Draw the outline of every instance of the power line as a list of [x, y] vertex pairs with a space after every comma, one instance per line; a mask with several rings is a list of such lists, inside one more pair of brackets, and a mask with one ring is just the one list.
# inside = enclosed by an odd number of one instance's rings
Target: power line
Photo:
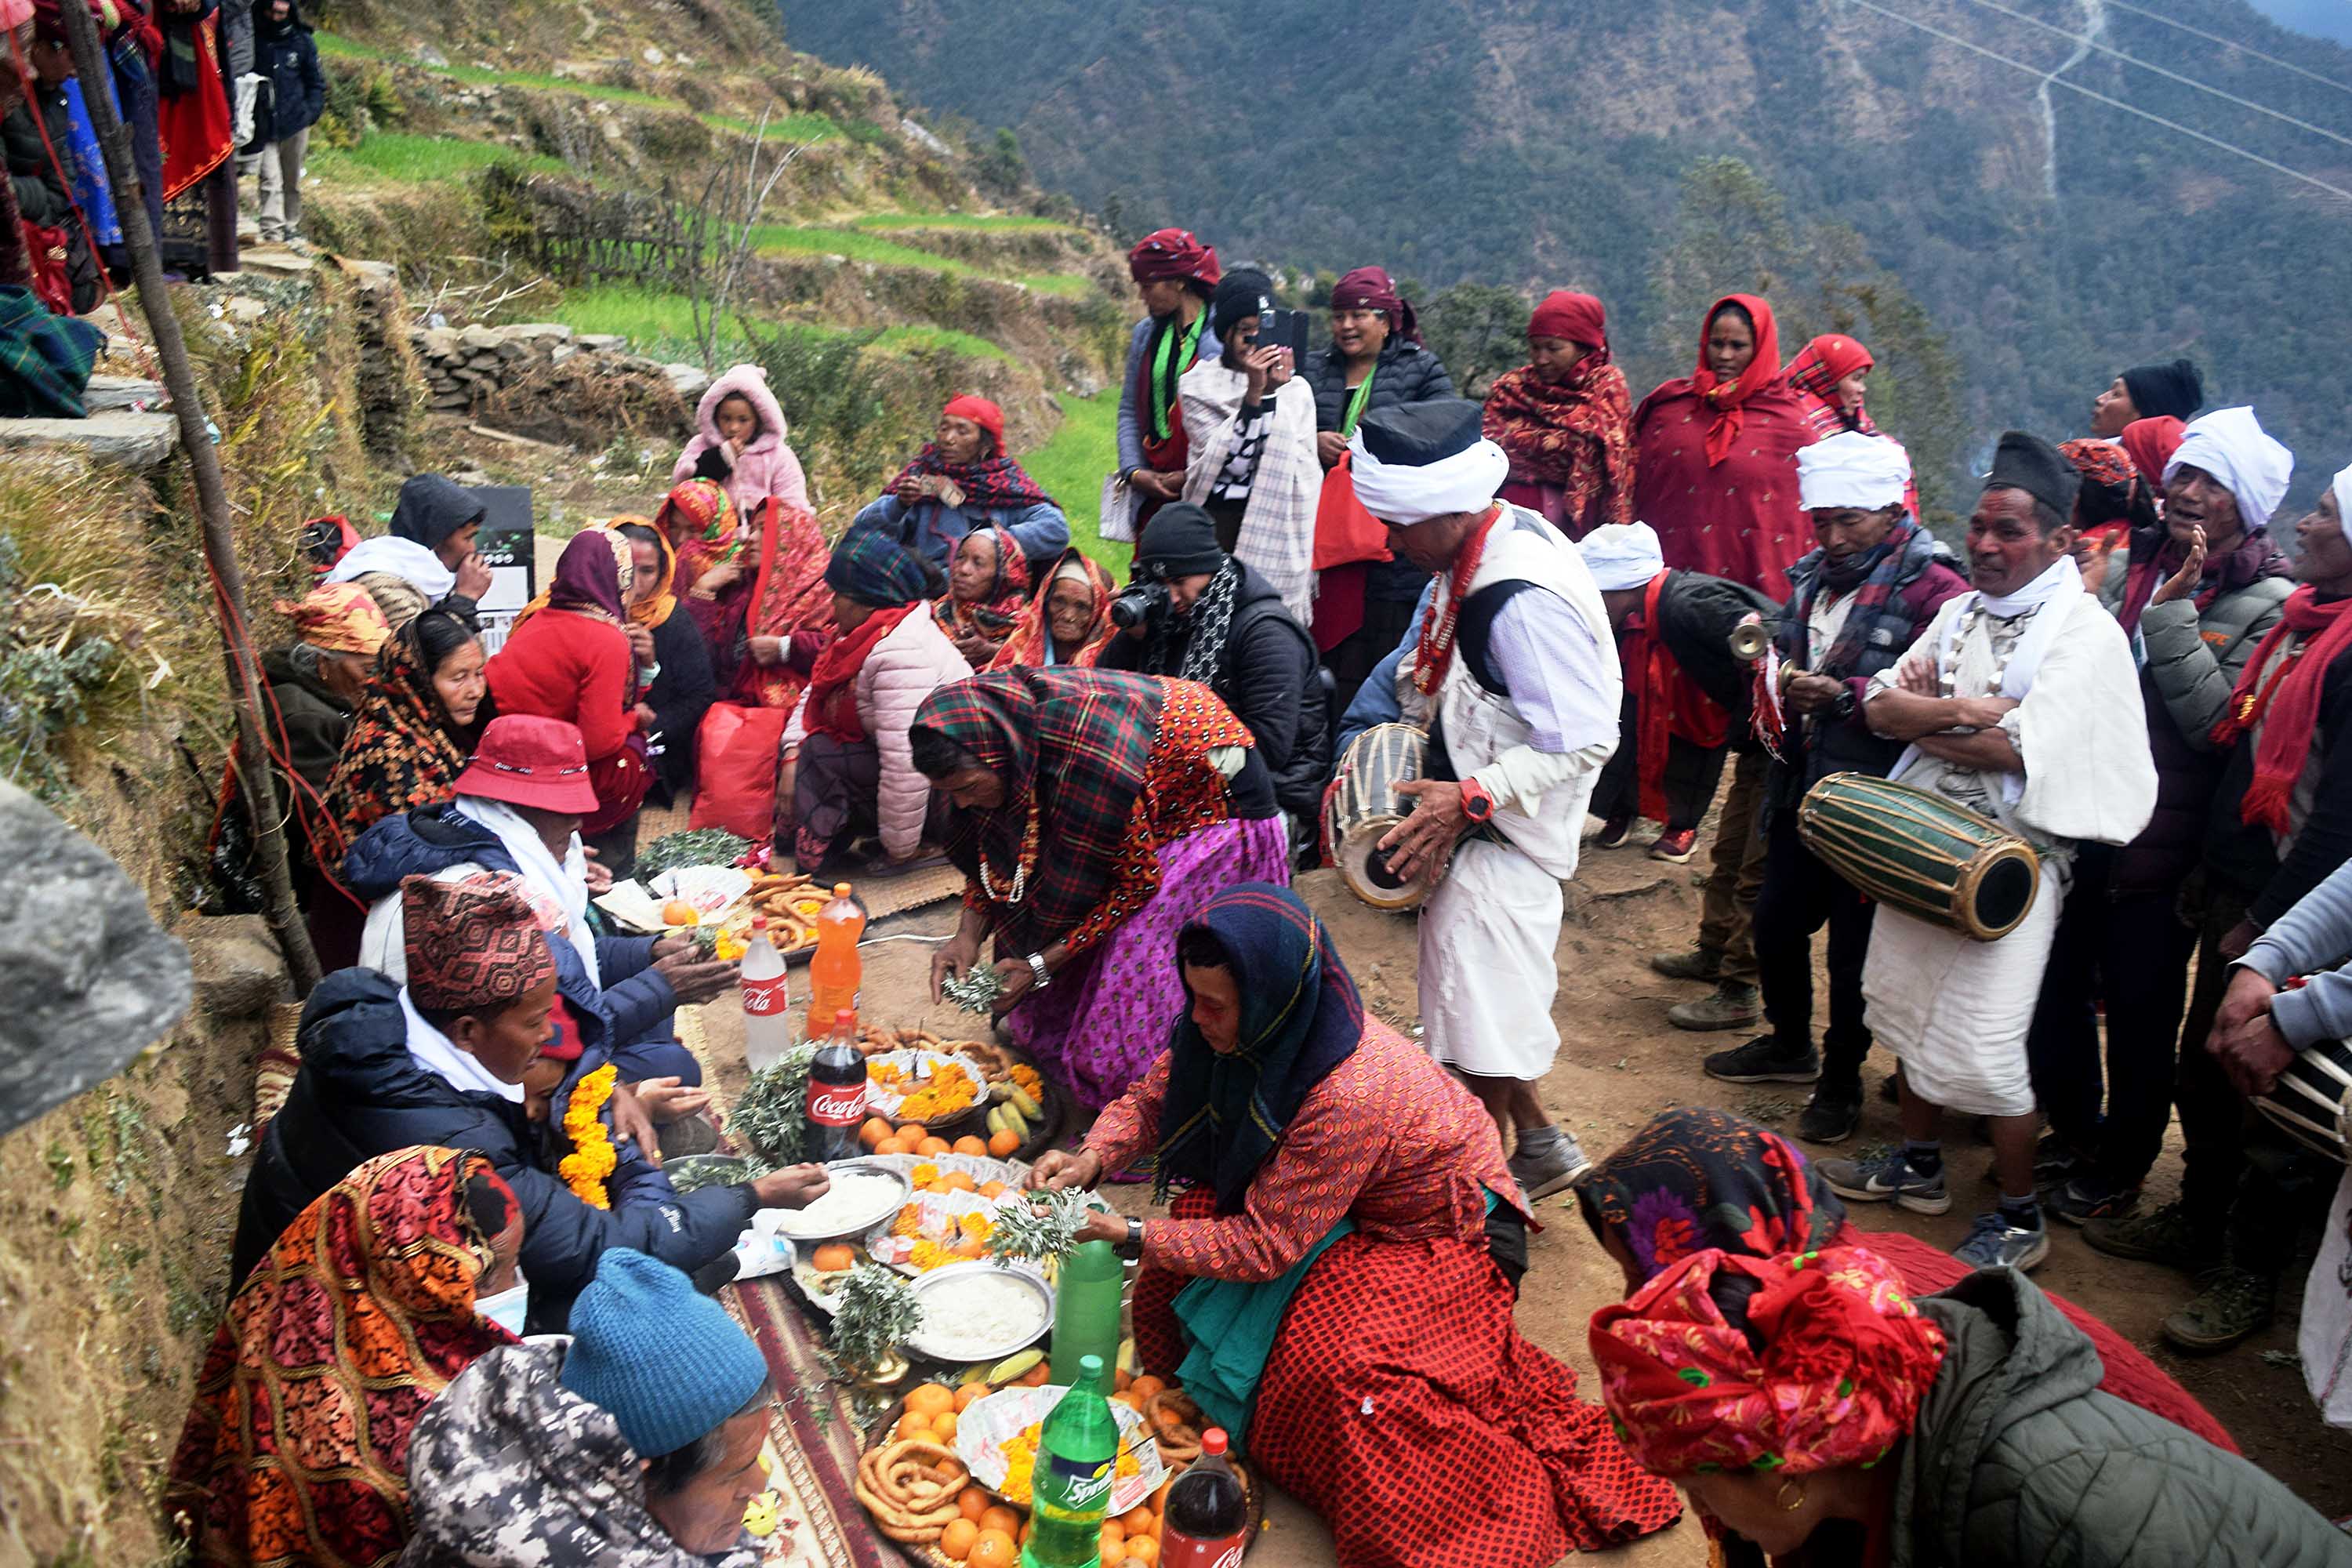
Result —
[[2352, 139], [2228, 91], [2135, 57], [2101, 43], [2090, 36], [2075, 34], [1990, 0], [1969, 0], [1974, 4], [2016, 20], [2052, 32], [2083, 48], [2088, 48], [2247, 109], [2328, 139], [2352, 148]]
[[2221, 45], [2347, 94], [2352, 94], [2352, 86], [2260, 51], [2230, 38], [2210, 33], [2122, 0], [2103, 0], [2105, 4], [2175, 28], [2212, 43]]
[[1870, 0], [1848, 0], [1852, 4], [1924, 32], [1974, 53], [2021, 70], [2040, 79], [2150, 121], [2209, 145], [2240, 156], [2284, 175], [2352, 202], [2352, 191], [2292, 168], [2269, 158], [2045, 71], [2037, 67], [2000, 54], [1928, 24], [1897, 13]]

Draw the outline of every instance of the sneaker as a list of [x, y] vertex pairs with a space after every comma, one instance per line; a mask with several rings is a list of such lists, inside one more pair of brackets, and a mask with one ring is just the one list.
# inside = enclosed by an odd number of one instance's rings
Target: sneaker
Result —
[[1859, 1090], [1833, 1090], [1825, 1086], [1817, 1089], [1799, 1119], [1795, 1134], [1800, 1140], [1821, 1144], [1834, 1144], [1843, 1142], [1857, 1130], [1861, 1110]]
[[2117, 1258], [2160, 1263], [2192, 1273], [2210, 1262], [2218, 1249], [2218, 1241], [2200, 1246], [2198, 1227], [2184, 1206], [2177, 1200], [2150, 1212], [2125, 1217], [2095, 1219], [2084, 1223], [2084, 1240], [2095, 1250]]
[[1656, 973], [1668, 978], [1698, 981], [1713, 981], [1718, 978], [1724, 954], [1720, 949], [1701, 945], [1683, 952], [1654, 953], [1649, 960], [1650, 967]]
[[2276, 1280], [2225, 1264], [2201, 1277], [2200, 1295], [2165, 1319], [2160, 1328], [2164, 1338], [2178, 1349], [2194, 1353], [2216, 1353], [2231, 1349], [2272, 1322], [2275, 1310]]
[[[1667, 1010], [1667, 1021], [1675, 1027], [1696, 1032], [1753, 1026], [1760, 1016], [1760, 1001], [1758, 987], [1750, 984], [1722, 980], [1714, 993], [1705, 997], [1675, 1005]], [[1811, 1081], [1810, 1078], [1793, 1081]]]
[[2032, 1269], [2047, 1257], [2049, 1247], [2047, 1226], [2023, 1227], [2011, 1225], [1999, 1210], [1979, 1215], [1967, 1238], [1952, 1255], [1977, 1268], [2008, 1267], [2022, 1271]]
[[2130, 1214], [2137, 1206], [2140, 1190], [2137, 1185], [2120, 1187], [2095, 1174], [2084, 1174], [2064, 1183], [2042, 1199], [2045, 1210], [2072, 1224], [2081, 1226], [2090, 1221], [2119, 1219]]
[[2091, 1173], [2095, 1164], [2095, 1156], [2084, 1152], [2072, 1142], [2053, 1132], [2045, 1134], [2038, 1141], [2034, 1156], [2033, 1179], [2037, 1189], [2057, 1186]]
[[1594, 841], [1596, 847], [1602, 849], [1616, 849], [1625, 847], [1637, 819], [1632, 813], [1608, 817]]
[[1913, 1167], [1900, 1147], [1869, 1161], [1832, 1160], [1819, 1162], [1816, 1166], [1832, 1190], [1849, 1200], [1866, 1202], [1893, 1202], [1912, 1212], [1940, 1215], [1951, 1207], [1943, 1170], [1926, 1175]]
[[1663, 832], [1650, 847], [1649, 856], [1654, 859], [1677, 864], [1686, 863], [1694, 854], [1696, 834], [1695, 827]]
[[1507, 1160], [1507, 1167], [1530, 1204], [1571, 1184], [1591, 1168], [1591, 1161], [1573, 1136], [1563, 1132], [1559, 1144], [1549, 1150], [1528, 1154], [1514, 1154]]
[[1820, 1055], [1808, 1042], [1792, 1047], [1784, 1045], [1777, 1035], [1764, 1035], [1738, 1047], [1709, 1054], [1702, 1066], [1708, 1077], [1733, 1083], [1784, 1082], [1805, 1083], [1817, 1081], [1821, 1074]]

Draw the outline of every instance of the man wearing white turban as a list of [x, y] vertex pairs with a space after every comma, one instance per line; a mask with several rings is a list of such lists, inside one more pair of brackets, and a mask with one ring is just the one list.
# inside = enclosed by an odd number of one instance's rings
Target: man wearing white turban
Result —
[[[1772, 652], [1788, 720], [1764, 792], [1765, 866], [1753, 923], [1755, 953], [1767, 1032], [1744, 1045], [1706, 1058], [1707, 1074], [1735, 1083], [1818, 1082], [1795, 1131], [1804, 1141], [1834, 1144], [1852, 1135], [1860, 1119], [1864, 1096], [1861, 1071], [1872, 1045], [1861, 984], [1875, 908], [1809, 848], [1798, 832], [1798, 806], [1811, 785], [1833, 772], [1885, 776], [1904, 747], [1871, 733], [1861, 709], [1871, 679], [1915, 644], [1944, 602], [1967, 591], [1967, 583], [1938, 558], [1935, 539], [1906, 510], [1910, 465], [1901, 447], [1880, 437], [1848, 431], [1800, 450], [1800, 494], [1819, 546], [1790, 568], [1791, 599], [1779, 613]], [[1828, 1022], [1820, 1050], [1813, 1044], [1813, 936], [1827, 925]]]
[[1576, 872], [1580, 831], [1596, 776], [1616, 745], [1621, 675], [1601, 598], [1574, 546], [1540, 515], [1495, 500], [1508, 473], [1501, 449], [1482, 437], [1479, 405], [1453, 398], [1402, 405], [1365, 416], [1350, 441], [1357, 497], [1385, 525], [1391, 552], [1437, 576], [1434, 598], [1395, 680], [1403, 719], [1430, 735], [1425, 778], [1399, 787], [1414, 807], [1380, 846], [1401, 878], [1438, 867], [1442, 877], [1420, 916], [1418, 984], [1426, 1042], [1433, 1057], [1460, 1073], [1504, 1132], [1517, 1130], [1510, 1170], [1531, 1201], [1564, 1187], [1590, 1163], [1574, 1140], [1551, 1122], [1535, 1091], [1559, 1048], [1553, 1017], [1564, 880]]

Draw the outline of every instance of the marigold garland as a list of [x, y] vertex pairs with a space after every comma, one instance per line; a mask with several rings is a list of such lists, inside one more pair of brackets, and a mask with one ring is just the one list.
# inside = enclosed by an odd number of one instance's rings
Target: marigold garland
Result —
[[574, 1151], [561, 1160], [559, 1173], [572, 1193], [586, 1204], [600, 1210], [611, 1207], [605, 1180], [616, 1169], [617, 1158], [611, 1137], [600, 1116], [617, 1084], [617, 1068], [608, 1064], [582, 1079], [573, 1091], [562, 1118], [563, 1130]]

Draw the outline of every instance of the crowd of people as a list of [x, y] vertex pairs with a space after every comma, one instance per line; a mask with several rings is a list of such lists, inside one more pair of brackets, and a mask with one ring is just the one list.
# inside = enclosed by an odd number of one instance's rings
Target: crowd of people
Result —
[[[305, 1006], [290, 1086], [264, 1125], [235, 1241], [236, 1293], [174, 1460], [171, 1503], [200, 1561], [568, 1563], [514, 1545], [515, 1517], [633, 1564], [719, 1560], [760, 1480], [767, 1364], [709, 1300], [752, 1212], [823, 1194], [821, 1166], [677, 1194], [659, 1160], [707, 1143], [707, 1093], [673, 1017], [738, 979], [685, 939], [607, 935], [589, 900], [633, 865], [645, 804], [683, 802], [824, 879], [953, 866], [966, 886], [932, 988], [991, 969], [998, 1027], [1092, 1119], [1080, 1142], [1035, 1162], [1039, 1187], [1150, 1181], [1167, 1216], [1086, 1222], [1138, 1258], [1138, 1345], [1332, 1528], [1343, 1564], [1537, 1564], [1666, 1527], [1689, 1495], [1727, 1562], [2336, 1563], [2352, 1543], [2243, 1458], [2212, 1415], [2104, 1321], [2030, 1282], [2063, 1219], [2102, 1253], [2173, 1265], [2195, 1281], [2162, 1331], [2179, 1350], [2224, 1351], [2268, 1324], [2305, 1232], [2324, 1237], [2304, 1325], [2304, 1365], [2328, 1418], [2352, 1424], [2345, 1195], [2326, 1214], [2335, 1167], [2258, 1109], [2305, 1049], [2352, 1033], [2335, 966], [2352, 952], [2350, 468], [2296, 524], [2293, 564], [2271, 542], [2293, 461], [2246, 406], [2209, 411], [2187, 362], [2127, 369], [2095, 400], [2086, 438], [2001, 436], [1955, 552], [1922, 523], [1909, 457], [1865, 412], [1870, 350], [1832, 334], [1783, 363], [1770, 302], [1733, 294], [1705, 315], [1694, 370], [1633, 401], [1594, 297], [1557, 291], [1528, 321], [1528, 363], [1462, 400], [1385, 271], [1360, 268], [1331, 291], [1328, 343], [1300, 359], [1268, 278], [1171, 228], [1130, 253], [1139, 294], [1103, 523], [1135, 546], [1124, 584], [1086, 552], [1011, 450], [1003, 410], [961, 395], [906, 468], [828, 543], [765, 378], [740, 365], [713, 383], [659, 508], [582, 530], [500, 647], [484, 653], [479, 497], [439, 475], [411, 479], [382, 538], [327, 520], [306, 533], [318, 577], [266, 669], [311, 932], [331, 973]], [[1694, 946], [1655, 955], [1683, 1029], [1764, 1028], [1702, 1063], [1717, 1080], [1812, 1086], [1790, 1138], [1699, 1107], [1668, 1111], [1596, 1166], [1540, 1096], [1565, 1042], [1554, 1016], [1565, 884], [1590, 853], [1689, 861], [1707, 811], [1718, 816]], [[1322, 858], [1321, 811], [1358, 736], [1395, 723], [1426, 740], [1380, 849], [1396, 878], [1420, 879], [1417, 1042], [1368, 1016], [1333, 939], [1288, 884]], [[1971, 930], [1853, 879], [1808, 813], [1853, 781], [1888, 785], [2024, 853], [2032, 890], [1999, 930]], [[1604, 1409], [1512, 1324], [1534, 1203], [1568, 1188], [1627, 1289], [1591, 1327]], [[1948, 1122], [1982, 1119], [1994, 1199], [1954, 1253], [1849, 1223], [1849, 1204], [1948, 1210]], [[1807, 1158], [1855, 1137], [1874, 1046], [1891, 1056], [1900, 1140], [1851, 1158]], [[2178, 1202], [2140, 1203], [2176, 1106], [2188, 1152]], [[1827, 927], [1828, 1016], [1815, 1039], [1812, 937]]]

